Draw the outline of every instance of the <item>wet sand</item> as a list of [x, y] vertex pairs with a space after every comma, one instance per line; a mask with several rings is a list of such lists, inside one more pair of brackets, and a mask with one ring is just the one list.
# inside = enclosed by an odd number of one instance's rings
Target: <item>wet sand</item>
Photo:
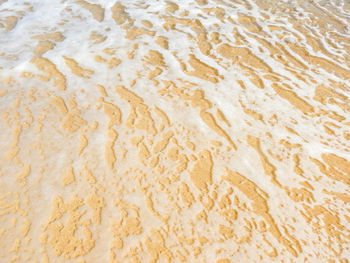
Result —
[[0, 253], [3, 262], [111, 262], [217, 262], [332, 262], [348, 263], [350, 258], [350, 5], [347, 1], [267, 1], [263, 0], [105, 1], [64, 0], [40, 1], [0, 0]]

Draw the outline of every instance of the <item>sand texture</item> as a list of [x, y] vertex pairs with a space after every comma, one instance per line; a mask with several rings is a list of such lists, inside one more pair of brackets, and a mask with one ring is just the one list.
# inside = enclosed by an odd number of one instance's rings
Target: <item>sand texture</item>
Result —
[[283, 262], [350, 263], [350, 2], [346, 0], [292, 0], [288, 1], [264, 0], [120, 0], [0, 0], [0, 262], [60, 263], [151, 263], [176, 262], [221, 263]]

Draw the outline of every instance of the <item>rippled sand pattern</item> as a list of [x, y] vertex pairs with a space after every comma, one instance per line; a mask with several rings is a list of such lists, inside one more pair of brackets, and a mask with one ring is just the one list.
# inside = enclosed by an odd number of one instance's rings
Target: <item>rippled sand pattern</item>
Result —
[[42, 1], [0, 0], [0, 262], [111, 262], [199, 262], [203, 263], [270, 262], [350, 262], [350, 2], [346, 0], [317, 1], [235, 0], [186, 0], [176, 1], [136, 0]]

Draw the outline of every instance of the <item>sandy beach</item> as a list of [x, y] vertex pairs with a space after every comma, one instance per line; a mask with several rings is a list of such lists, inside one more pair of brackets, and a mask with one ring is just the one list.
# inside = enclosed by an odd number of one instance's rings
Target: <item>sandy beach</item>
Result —
[[236, 263], [273, 262], [350, 263], [350, 2], [346, 0], [292, 0], [288, 1], [262, 0], [120, 0], [49, 0], [0, 0], [0, 262], [65, 263], [107, 262], [112, 263], [161, 262]]

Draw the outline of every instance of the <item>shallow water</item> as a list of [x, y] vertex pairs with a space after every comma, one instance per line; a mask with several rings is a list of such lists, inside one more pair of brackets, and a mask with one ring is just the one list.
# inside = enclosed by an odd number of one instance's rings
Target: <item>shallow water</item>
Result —
[[0, 254], [5, 262], [340, 262], [347, 262], [350, 257], [350, 99], [350, 1], [266, 1], [262, 0], [120, 1], [33, 1], [1, 0], [0, 7], [0, 186]]

